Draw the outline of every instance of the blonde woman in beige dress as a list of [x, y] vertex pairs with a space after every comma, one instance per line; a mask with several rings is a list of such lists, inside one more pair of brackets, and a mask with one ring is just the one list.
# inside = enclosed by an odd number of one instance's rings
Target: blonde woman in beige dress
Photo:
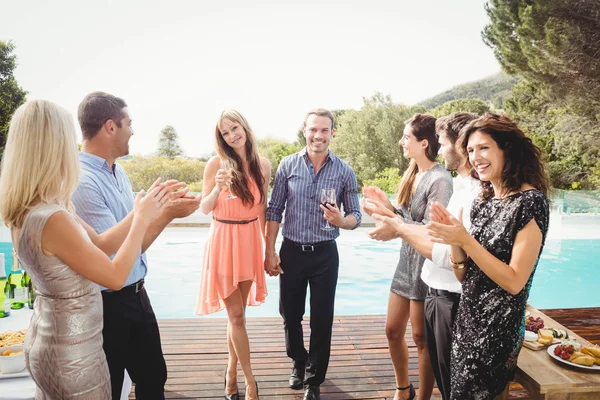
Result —
[[[70, 198], [78, 182], [79, 165], [76, 135], [72, 117], [66, 110], [48, 101], [35, 100], [22, 105], [15, 113], [11, 121], [0, 176], [0, 192], [2, 196], [0, 207], [0, 217], [11, 230], [13, 241], [24, 269], [31, 276], [37, 296], [25, 344], [26, 365], [37, 385], [36, 399], [110, 400], [111, 392], [109, 374], [102, 346], [103, 315], [101, 294], [96, 283], [115, 290], [122, 287], [140, 250], [144, 236], [149, 224], [158, 214], [171, 188], [158, 180], [144, 197], [142, 192], [136, 196], [134, 211], [119, 225], [99, 236], [74, 214]], [[112, 261], [107, 254], [113, 254], [118, 250]]]

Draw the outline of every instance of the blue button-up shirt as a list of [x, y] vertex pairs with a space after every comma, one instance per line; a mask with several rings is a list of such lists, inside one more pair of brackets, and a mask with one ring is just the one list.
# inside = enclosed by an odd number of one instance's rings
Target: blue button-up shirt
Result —
[[335, 227], [331, 230], [323, 230], [326, 224], [320, 204], [320, 194], [322, 189], [335, 189], [337, 206], [343, 205], [344, 216], [352, 215], [356, 218], [357, 224], [354, 228], [358, 227], [361, 222], [360, 204], [358, 198], [358, 191], [357, 180], [354, 172], [348, 164], [338, 158], [330, 150], [326, 161], [316, 174], [314, 168], [308, 157], [306, 147], [299, 152], [284, 158], [281, 162], [276, 173], [273, 189], [266, 216], [266, 220], [281, 222], [285, 209], [285, 221], [282, 234], [285, 238], [301, 244], [310, 244], [335, 239], [339, 236], [339, 228]]
[[[73, 195], [72, 199], [77, 215], [93, 228], [98, 233], [102, 233], [114, 226], [123, 219], [133, 210], [134, 198], [131, 184], [125, 172], [121, 166], [115, 163], [111, 168], [106, 160], [93, 154], [80, 152], [80, 166], [81, 172], [79, 184]], [[147, 261], [145, 253], [141, 253], [141, 248], [140, 253], [126, 281], [125, 286], [132, 284], [145, 277], [147, 270]], [[102, 291], [107, 289], [101, 286]]]

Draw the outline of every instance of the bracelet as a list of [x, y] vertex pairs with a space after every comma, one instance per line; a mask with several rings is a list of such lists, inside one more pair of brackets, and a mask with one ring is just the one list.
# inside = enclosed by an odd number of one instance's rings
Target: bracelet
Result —
[[453, 269], [461, 270], [465, 268], [465, 266], [466, 262], [471, 258], [467, 256], [463, 261], [459, 262], [454, 262], [451, 255], [449, 257], [450, 264]]

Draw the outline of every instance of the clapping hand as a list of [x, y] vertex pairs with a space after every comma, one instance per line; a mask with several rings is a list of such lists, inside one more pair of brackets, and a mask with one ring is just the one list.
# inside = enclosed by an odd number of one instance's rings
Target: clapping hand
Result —
[[402, 219], [392, 213], [392, 216], [373, 213], [371, 216], [378, 221], [382, 223], [369, 233], [369, 235], [372, 239], [380, 241], [388, 241], [399, 237], [400, 233], [399, 232], [403, 223]]
[[442, 204], [436, 202], [432, 204], [431, 215], [431, 221], [427, 226], [427, 232], [433, 242], [450, 245], [455, 245], [461, 247], [465, 245], [470, 236], [470, 235], [462, 223], [463, 208], [460, 209], [458, 215], [458, 219], [453, 216]]

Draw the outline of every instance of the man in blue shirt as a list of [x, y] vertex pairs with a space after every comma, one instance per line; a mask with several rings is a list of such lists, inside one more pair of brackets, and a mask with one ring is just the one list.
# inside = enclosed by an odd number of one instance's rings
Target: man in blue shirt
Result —
[[[187, 189], [170, 193], [170, 200], [164, 205], [162, 214], [150, 226], [145, 236], [140, 254], [123, 288], [117, 292], [102, 288], [104, 313], [103, 344], [111, 377], [112, 399], [119, 399], [126, 369], [135, 385], [136, 399], [164, 399], [164, 386], [167, 376], [166, 364], [163, 356], [157, 322], [144, 286], [144, 278], [147, 272], [146, 250], [172, 219], [190, 215], [199, 208], [201, 197], [187, 196]], [[79, 185], [72, 198], [78, 215], [99, 233], [105, 232], [118, 224], [131, 224], [134, 197], [130, 182], [123, 168], [115, 162], [116, 158], [129, 154], [129, 140], [133, 133], [126, 103], [120, 98], [101, 92], [94, 92], [85, 97], [79, 106], [78, 117], [83, 136], [83, 144], [80, 160], [81, 173]], [[169, 181], [170, 186], [173, 191], [182, 187], [184, 183]]]
[[[339, 257], [335, 240], [339, 235], [339, 229], [353, 229], [360, 225], [361, 217], [356, 177], [351, 167], [333, 154], [329, 149], [329, 143], [334, 134], [334, 116], [329, 110], [319, 109], [308, 112], [305, 120], [303, 130], [307, 146], [297, 153], [284, 158], [279, 165], [275, 178], [273, 190], [267, 213], [265, 270], [272, 276], [280, 275], [280, 313], [284, 320], [287, 354], [294, 362], [289, 384], [292, 389], [304, 388], [304, 400], [320, 399], [320, 384], [324, 381], [329, 361], [334, 310], [334, 301], [338, 275]], [[301, 322], [304, 316], [307, 285], [310, 285], [310, 322], [311, 334], [309, 351], [305, 350]], [[285, 209], [284, 239], [278, 256], [275, 249], [275, 242]], [[335, 204], [320, 204], [323, 189], [335, 189]], [[344, 216], [338, 208], [343, 203]], [[332, 229], [327, 229], [327, 222], [331, 225]]]

